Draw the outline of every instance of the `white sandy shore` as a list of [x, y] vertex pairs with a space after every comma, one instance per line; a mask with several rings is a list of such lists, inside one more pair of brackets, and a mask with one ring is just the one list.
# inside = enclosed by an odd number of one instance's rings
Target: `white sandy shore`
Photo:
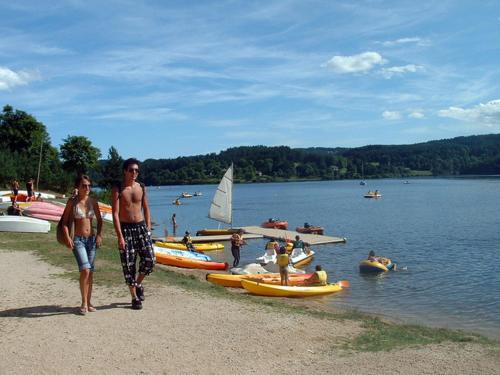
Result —
[[0, 271], [3, 276], [0, 291], [0, 374], [115, 374], [296, 374], [314, 371], [318, 373], [341, 374], [500, 374], [500, 361], [498, 353], [477, 344], [454, 344], [432, 345], [380, 353], [366, 353], [348, 352], [335, 348], [339, 344], [363, 331], [356, 322], [334, 322], [302, 315], [279, 313], [254, 304], [249, 305], [222, 298], [211, 298], [170, 286], [155, 289], [147, 288], [144, 308], [141, 312], [129, 309], [129, 298], [124, 288], [96, 288], [94, 303], [100, 310], [83, 316], [74, 315], [79, 302], [79, 290], [76, 282], [53, 276], [62, 271], [41, 261], [30, 253], [0, 251]]

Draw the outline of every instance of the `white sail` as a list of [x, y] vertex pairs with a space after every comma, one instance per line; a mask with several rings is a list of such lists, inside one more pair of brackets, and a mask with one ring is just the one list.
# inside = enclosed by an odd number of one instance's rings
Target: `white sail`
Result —
[[229, 224], [233, 223], [232, 222], [232, 196], [233, 174], [233, 167], [232, 163], [226, 172], [218, 186], [211, 204], [209, 212], [209, 218], [222, 222]]

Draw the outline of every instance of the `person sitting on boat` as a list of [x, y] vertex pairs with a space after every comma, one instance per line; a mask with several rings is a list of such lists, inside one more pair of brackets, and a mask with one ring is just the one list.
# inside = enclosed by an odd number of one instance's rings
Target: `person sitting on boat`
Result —
[[17, 202], [12, 202], [12, 205], [8, 207], [7, 212], [8, 215], [17, 216], [22, 216], [22, 211], [19, 206]]
[[41, 195], [41, 193], [38, 193], [37, 198], [36, 196], [36, 201], [41, 202], [43, 202], [44, 201]]
[[296, 235], [295, 238], [295, 242], [294, 240], [292, 249], [299, 248], [304, 249], [305, 247], [305, 245], [303, 241], [301, 240], [299, 235]]
[[307, 222], [304, 223], [304, 228], [310, 228], [311, 225]]
[[380, 263], [387, 267], [390, 270], [396, 270], [396, 264], [391, 262], [391, 260], [387, 258], [380, 256], [376, 256], [374, 251], [372, 249], [369, 253], [368, 257], [367, 259], [371, 261]]
[[284, 246], [280, 248], [279, 254], [277, 259], [277, 263], [279, 267], [280, 277], [280, 284], [283, 285], [288, 286], [288, 274], [289, 256], [286, 252], [286, 248]]
[[315, 269], [315, 273], [309, 277], [310, 278], [304, 280], [305, 285], [315, 285], [322, 286], [327, 285], [327, 275], [326, 271], [322, 270], [322, 269], [321, 265], [316, 265]]
[[195, 251], [192, 241], [191, 237], [190, 236], [190, 232], [188, 231], [186, 231], [184, 236], [182, 240], [182, 242], [186, 247], [187, 250], [191, 251]]

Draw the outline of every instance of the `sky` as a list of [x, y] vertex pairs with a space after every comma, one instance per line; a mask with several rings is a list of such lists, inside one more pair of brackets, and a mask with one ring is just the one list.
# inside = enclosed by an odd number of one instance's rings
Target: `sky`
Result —
[[356, 147], [373, 144], [408, 144], [452, 137], [500, 132], [500, 1], [419, 1], [339, 0], [319, 1], [293, 0], [239, 1], [133, 1], [111, 0], [12, 1], [0, 0], [0, 106], [9, 105], [33, 115], [46, 126], [54, 146], [59, 146], [68, 135], [86, 136], [107, 158], [109, 147], [114, 146], [123, 158], [136, 157], [141, 160], [216, 153], [231, 147], [256, 145], [302, 147]]

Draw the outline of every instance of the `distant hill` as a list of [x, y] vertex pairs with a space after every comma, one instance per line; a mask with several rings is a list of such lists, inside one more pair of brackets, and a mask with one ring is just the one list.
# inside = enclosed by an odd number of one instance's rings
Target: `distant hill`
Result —
[[235, 163], [235, 180], [241, 182], [259, 182], [303, 180], [396, 177], [459, 175], [473, 174], [478, 175], [500, 174], [500, 134], [492, 134], [439, 140], [409, 145], [372, 145], [356, 148], [326, 148], [322, 147], [304, 148], [249, 146], [230, 148], [217, 154], [211, 154], [170, 159], [148, 159], [143, 162], [141, 177], [146, 184], [151, 185], [206, 183], [217, 182], [231, 163]]

